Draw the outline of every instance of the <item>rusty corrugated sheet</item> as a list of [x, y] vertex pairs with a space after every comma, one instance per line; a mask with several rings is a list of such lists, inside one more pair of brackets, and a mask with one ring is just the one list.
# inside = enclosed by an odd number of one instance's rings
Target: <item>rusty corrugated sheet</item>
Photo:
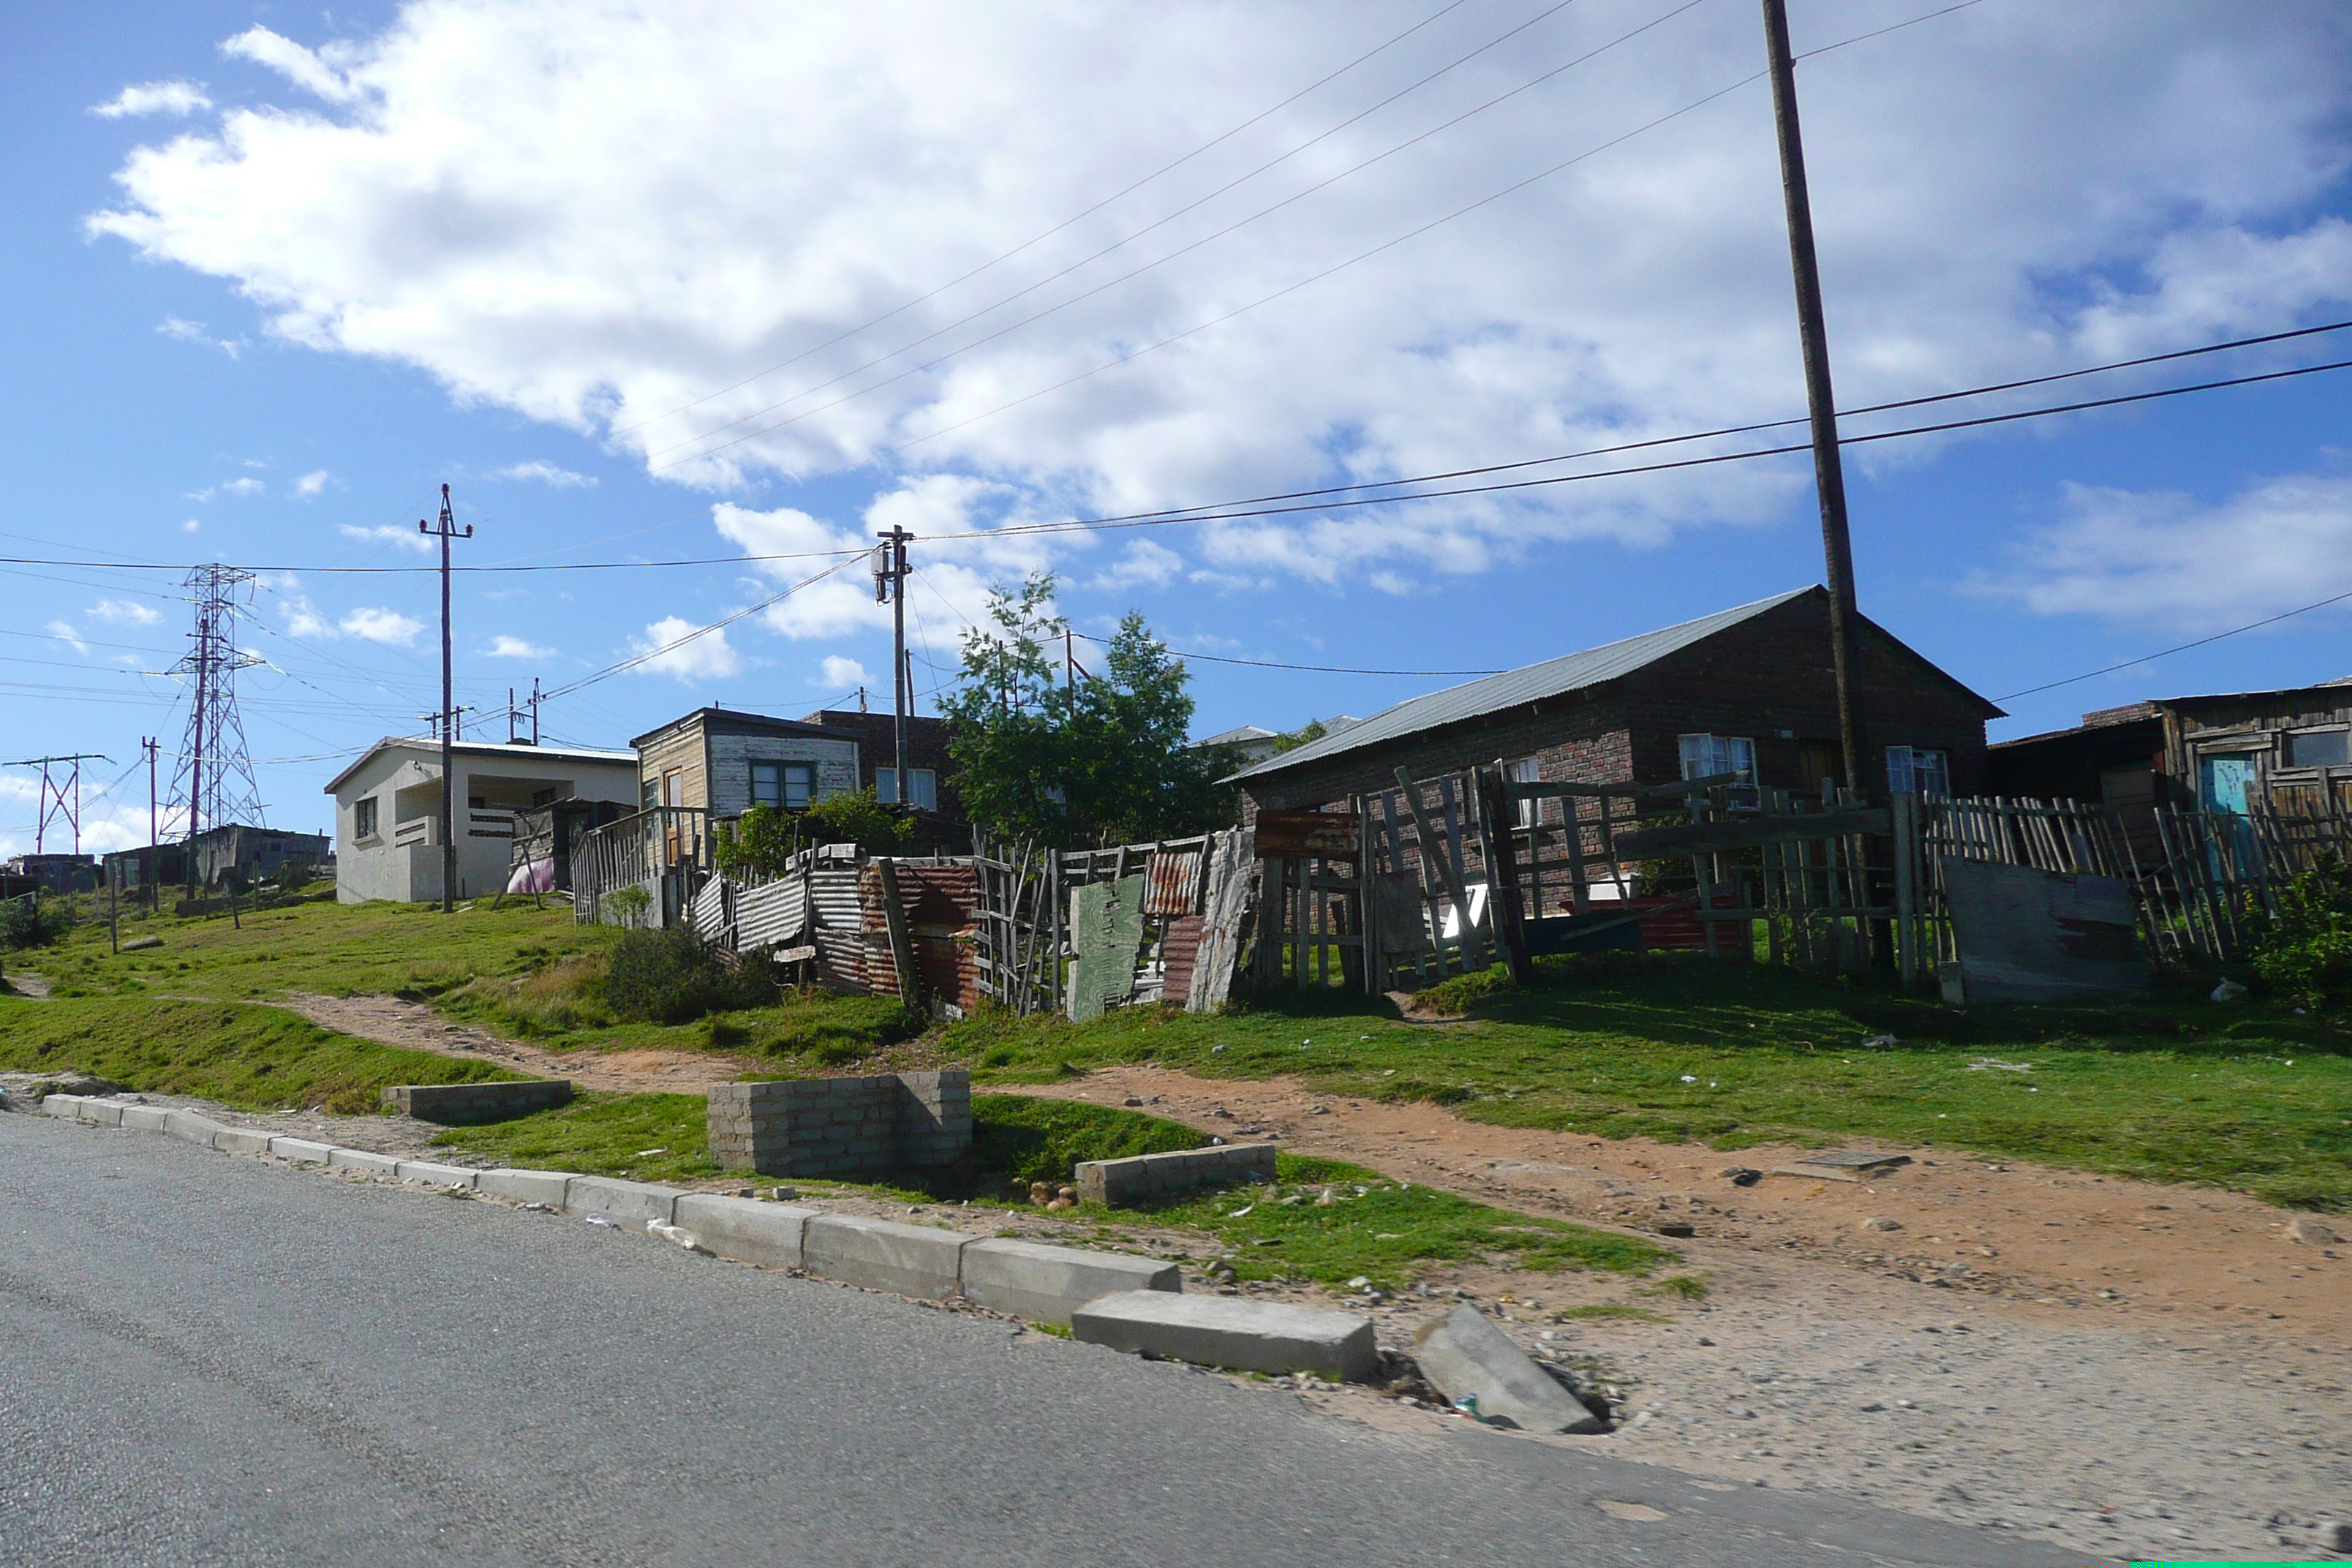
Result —
[[1181, 1006], [1188, 1001], [1205, 921], [1205, 915], [1191, 914], [1171, 918], [1164, 927], [1161, 948], [1164, 980], [1160, 999], [1163, 1003]]
[[1147, 883], [1142, 911], [1146, 917], [1175, 917], [1192, 913], [1197, 909], [1203, 854], [1197, 850], [1157, 853], [1150, 858], [1147, 870]]

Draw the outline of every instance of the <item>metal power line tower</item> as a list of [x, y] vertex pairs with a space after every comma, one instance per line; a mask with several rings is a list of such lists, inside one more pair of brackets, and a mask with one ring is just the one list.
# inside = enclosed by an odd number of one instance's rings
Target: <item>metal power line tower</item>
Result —
[[254, 573], [218, 563], [196, 567], [184, 581], [196, 606], [190, 649], [168, 672], [192, 677], [194, 683], [180, 766], [175, 771], [169, 807], [186, 809], [186, 881], [192, 894], [198, 879], [194, 840], [204, 828], [238, 821], [262, 826], [264, 811], [236, 700], [234, 673], [264, 662], [237, 646], [235, 631], [237, 617], [249, 600]]
[[[101, 754], [85, 753], [21, 759], [6, 765], [40, 767], [41, 776], [37, 820], [36, 854], [45, 853], [46, 830], [52, 821], [62, 818], [71, 828], [74, 855], [79, 856], [80, 805], [80, 764], [88, 760], [111, 761]], [[68, 769], [61, 781], [51, 774], [53, 766]]]

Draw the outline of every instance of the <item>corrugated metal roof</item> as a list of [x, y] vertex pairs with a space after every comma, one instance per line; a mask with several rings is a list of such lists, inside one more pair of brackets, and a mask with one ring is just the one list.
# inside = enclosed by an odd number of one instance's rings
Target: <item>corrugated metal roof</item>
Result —
[[1411, 734], [1619, 679], [1727, 628], [1820, 589], [1807, 587], [1593, 648], [1408, 700], [1339, 732], [1329, 734], [1230, 776], [1236, 781], [1263, 776]]

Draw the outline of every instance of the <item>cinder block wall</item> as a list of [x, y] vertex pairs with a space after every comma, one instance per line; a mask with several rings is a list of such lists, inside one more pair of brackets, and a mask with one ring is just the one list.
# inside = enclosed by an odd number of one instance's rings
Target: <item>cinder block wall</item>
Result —
[[971, 1132], [969, 1075], [961, 1070], [927, 1073], [719, 1085], [708, 1091], [708, 1131], [712, 1157], [723, 1167], [782, 1175], [848, 1176], [905, 1165], [937, 1166], [956, 1164], [969, 1152]]

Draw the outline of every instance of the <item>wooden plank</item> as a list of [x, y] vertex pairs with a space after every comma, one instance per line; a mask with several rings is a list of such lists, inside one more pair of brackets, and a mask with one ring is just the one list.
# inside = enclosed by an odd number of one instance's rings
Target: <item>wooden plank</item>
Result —
[[[1393, 770], [1405, 805], [1415, 822], [1424, 884], [1426, 888], [1433, 861], [1459, 912], [1462, 947], [1466, 969], [1471, 949], [1472, 933], [1467, 894], [1457, 865], [1444, 853], [1436, 830], [1420, 797], [1420, 788], [1403, 767]], [[1442, 953], [1444, 939], [1442, 923], [1433, 923], [1433, 930]]]
[[1521, 891], [1508, 830], [1509, 805], [1500, 787], [1504, 780], [1504, 765], [1498, 761], [1491, 771], [1480, 770], [1476, 774], [1479, 784], [1490, 902], [1494, 912], [1494, 927], [1515, 983], [1524, 984], [1532, 984], [1533, 969], [1525, 931]]
[[1776, 816], [1745, 815], [1716, 821], [1648, 830], [1628, 835], [1617, 841], [1617, 852], [1631, 859], [1677, 854], [1709, 855], [1779, 843], [1840, 838], [1864, 834], [1883, 835], [1890, 831], [1890, 816], [1885, 808], [1846, 808], [1819, 813]]

